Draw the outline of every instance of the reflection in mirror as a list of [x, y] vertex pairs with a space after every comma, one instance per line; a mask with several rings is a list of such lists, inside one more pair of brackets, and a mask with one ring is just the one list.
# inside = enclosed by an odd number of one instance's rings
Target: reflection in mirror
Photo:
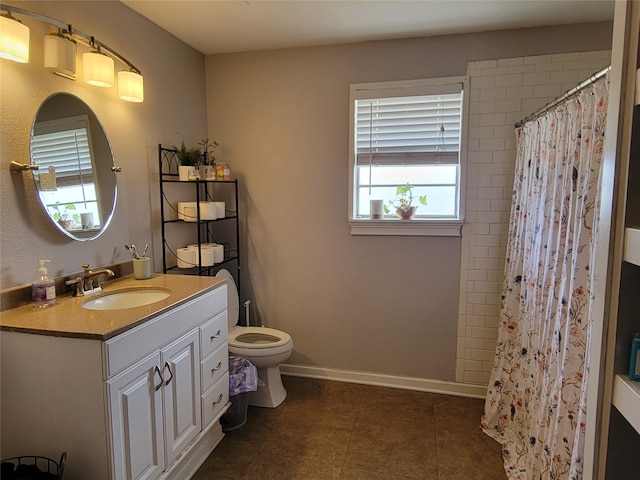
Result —
[[59, 229], [72, 238], [79, 240], [90, 240], [100, 235], [107, 227], [115, 206], [117, 188], [112, 154], [107, 137], [96, 116], [82, 100], [70, 94], [61, 93], [53, 95], [43, 102], [34, 121], [31, 138], [31, 163], [39, 166], [38, 170], [33, 172], [41, 203], [48, 215]]

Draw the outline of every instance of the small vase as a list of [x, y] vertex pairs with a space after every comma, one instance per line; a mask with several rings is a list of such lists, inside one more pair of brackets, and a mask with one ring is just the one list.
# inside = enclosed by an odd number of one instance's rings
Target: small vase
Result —
[[195, 177], [195, 174], [196, 170], [195, 166], [191, 166], [179, 165], [178, 170], [179, 176], [179, 180], [182, 181], [188, 181], [194, 177]]
[[401, 217], [402, 220], [407, 220], [412, 219], [415, 213], [415, 211], [417, 207], [413, 206], [406, 210], [398, 209], [396, 210], [396, 214]]
[[211, 181], [216, 179], [215, 170], [213, 165], [202, 165], [199, 167], [200, 175], [200, 179], [203, 180]]

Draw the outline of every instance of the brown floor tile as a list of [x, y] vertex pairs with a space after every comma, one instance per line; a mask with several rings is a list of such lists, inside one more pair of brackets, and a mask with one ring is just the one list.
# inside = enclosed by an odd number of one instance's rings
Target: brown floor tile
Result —
[[276, 423], [277, 419], [283, 411], [282, 407], [274, 409], [254, 407], [249, 407], [247, 414], [247, 421], [244, 426], [237, 430], [225, 434], [224, 442], [226, 446], [230, 446], [256, 452], [260, 449], [268, 434]]
[[484, 400], [470, 398], [446, 396], [439, 396], [434, 403], [434, 415], [436, 424], [436, 428], [443, 428], [447, 430], [466, 431], [475, 431], [479, 430], [480, 421], [483, 414], [484, 404]]
[[228, 433], [197, 473], [193, 480], [410, 480], [505, 480], [500, 446], [478, 429], [484, 403], [480, 400], [379, 387], [283, 376], [288, 395], [284, 403], [276, 409], [249, 407], [247, 424], [237, 431]]
[[321, 462], [317, 462], [302, 460], [298, 458], [293, 458], [282, 455], [260, 453], [252, 461], [252, 465], [251, 476], [244, 477], [247, 480], [339, 480], [340, 478], [342, 467], [338, 465], [333, 465]]
[[252, 452], [233, 447], [227, 447], [223, 442], [211, 454], [200, 468], [192, 480], [242, 480], [251, 478], [252, 470], [255, 464], [253, 460], [256, 454]]
[[383, 424], [388, 426], [419, 425], [429, 430], [433, 429], [434, 422], [433, 409], [433, 394], [379, 387], [370, 387], [362, 401], [360, 411], [357, 418], [357, 423], [364, 423]]
[[295, 410], [305, 408], [317, 412], [326, 412], [344, 416], [355, 417], [359, 409], [363, 391], [366, 386], [341, 382], [333, 382], [294, 377], [285, 376], [282, 380], [288, 393], [287, 399], [284, 403], [286, 409]]
[[353, 425], [353, 419], [328, 413], [313, 414], [311, 410], [304, 410], [298, 413], [289, 411], [282, 412], [281, 421], [269, 432], [260, 452], [288, 456], [303, 460], [320, 461], [339, 465], [343, 464], [351, 436]]
[[[342, 472], [342, 477], [341, 475], [340, 480], [413, 480], [412, 477], [408, 477], [404, 476], [386, 473], [375, 472], [359, 469], [345, 467]], [[438, 477], [433, 477], [434, 480]]]
[[284, 456], [259, 453], [254, 455], [232, 447], [225, 447], [220, 445], [207, 460], [193, 478], [193, 480], [339, 480], [342, 468], [338, 465], [333, 465], [320, 462], [312, 462]]
[[446, 431], [438, 431], [437, 437], [438, 475], [438, 480], [457, 480], [461, 478], [468, 480], [507, 480], [504, 472], [500, 445], [480, 431], [468, 433], [457, 431]]
[[356, 423], [352, 436], [345, 462], [345, 467], [367, 470], [388, 474], [402, 475], [412, 478], [437, 478], [437, 460], [435, 444], [435, 436], [433, 427], [426, 429], [418, 424], [389, 424], [385, 422], [376, 424], [366, 423]]

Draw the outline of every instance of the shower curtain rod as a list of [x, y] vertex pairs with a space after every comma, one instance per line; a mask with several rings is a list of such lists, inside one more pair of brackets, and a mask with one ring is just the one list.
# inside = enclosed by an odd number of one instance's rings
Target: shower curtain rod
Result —
[[597, 72], [590, 77], [560, 96], [545, 105], [535, 112], [529, 115], [515, 124], [515, 128], [521, 127], [527, 123], [539, 117], [554, 107], [574, 96], [584, 89], [586, 87], [594, 83], [603, 76], [607, 74], [611, 68], [611, 65], [610, 65]]

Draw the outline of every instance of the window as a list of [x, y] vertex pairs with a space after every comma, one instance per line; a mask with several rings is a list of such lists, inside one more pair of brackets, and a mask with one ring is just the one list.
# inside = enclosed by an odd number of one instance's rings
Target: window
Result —
[[[35, 179], [39, 182], [39, 189], [41, 198], [44, 204], [53, 212], [55, 203], [67, 205], [72, 203], [77, 211], [93, 213], [94, 227], [100, 227], [101, 219], [97, 188], [94, 182], [94, 173], [95, 169], [91, 147], [89, 121], [86, 115], [37, 122], [34, 126], [31, 142], [32, 162], [40, 167], [34, 174]], [[51, 185], [44, 185], [40, 180], [40, 173], [54, 173], [55, 182]], [[80, 228], [79, 221], [77, 227]]]
[[[462, 177], [465, 132], [463, 114], [465, 76], [438, 79], [351, 85], [350, 156], [350, 194], [349, 217], [352, 234], [459, 235], [463, 212]], [[390, 203], [396, 196], [396, 189], [408, 183], [413, 186], [412, 197], [426, 196], [426, 205], [420, 204], [415, 197], [412, 205], [419, 206], [411, 222], [401, 221]], [[374, 199], [382, 199], [386, 208], [382, 219], [371, 219], [369, 201]]]

